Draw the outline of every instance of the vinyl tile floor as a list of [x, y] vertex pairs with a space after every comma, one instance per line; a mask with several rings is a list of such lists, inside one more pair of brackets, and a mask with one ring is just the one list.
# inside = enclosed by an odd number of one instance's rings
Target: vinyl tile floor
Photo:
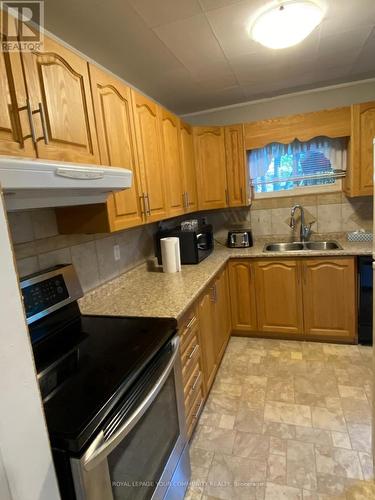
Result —
[[232, 337], [192, 439], [190, 448], [192, 479], [185, 500], [331, 500], [335, 499], [364, 500], [375, 499], [371, 445], [372, 347]]

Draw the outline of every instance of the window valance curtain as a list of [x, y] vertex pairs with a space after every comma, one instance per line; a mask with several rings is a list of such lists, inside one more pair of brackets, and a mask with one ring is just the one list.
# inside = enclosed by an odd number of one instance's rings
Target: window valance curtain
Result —
[[264, 178], [269, 171], [271, 164], [278, 158], [288, 155], [293, 156], [295, 166], [292, 176], [317, 175], [320, 173], [329, 172], [333, 174], [336, 170], [345, 172], [347, 164], [347, 138], [336, 138], [318, 137], [306, 142], [301, 142], [296, 140], [289, 144], [274, 143], [270, 144], [263, 148], [255, 149], [250, 151], [249, 155], [250, 175], [254, 182], [258, 178]]

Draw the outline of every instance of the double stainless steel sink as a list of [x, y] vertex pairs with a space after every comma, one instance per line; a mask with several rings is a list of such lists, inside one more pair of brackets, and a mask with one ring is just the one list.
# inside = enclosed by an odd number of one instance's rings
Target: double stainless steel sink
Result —
[[319, 241], [297, 242], [285, 242], [269, 243], [265, 244], [263, 251], [266, 252], [284, 252], [301, 251], [308, 250], [312, 251], [341, 250], [342, 248], [338, 242], [331, 240], [327, 241]]

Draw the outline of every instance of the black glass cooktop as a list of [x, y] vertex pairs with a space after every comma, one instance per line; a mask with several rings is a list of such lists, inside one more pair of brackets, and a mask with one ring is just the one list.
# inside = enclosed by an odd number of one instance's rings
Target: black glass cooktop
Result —
[[[71, 313], [76, 304], [72, 304], [59, 314], [54, 326], [42, 320], [33, 330], [47, 328], [53, 332], [46, 341], [34, 345], [34, 353], [51, 442], [53, 446], [78, 453], [89, 441], [98, 426], [110, 413], [146, 366], [166, 342], [172, 337], [176, 330], [176, 321], [172, 319], [134, 318], [91, 316], [83, 316]], [[61, 316], [65, 312], [66, 317], [61, 328]]]

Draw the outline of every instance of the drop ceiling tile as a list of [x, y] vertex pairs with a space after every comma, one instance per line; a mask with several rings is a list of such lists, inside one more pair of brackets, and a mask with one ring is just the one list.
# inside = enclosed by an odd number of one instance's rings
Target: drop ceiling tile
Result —
[[239, 3], [244, 0], [200, 0], [200, 1], [202, 7], [205, 12], [207, 11], [216, 9], [234, 4]]
[[144, 20], [149, 27], [154, 27], [166, 24], [197, 15], [202, 12], [200, 5], [198, 0], [164, 0], [160, 1], [154, 0], [127, 0]]
[[207, 66], [211, 66], [217, 68], [224, 67], [228, 67], [226, 59], [203, 13], [202, 15], [194, 16], [194, 17], [156, 28], [153, 30], [169, 49], [182, 63], [189, 71], [194, 72], [200, 71]]
[[64, 0], [48, 0], [46, 7], [45, 24], [46, 28], [116, 74], [147, 92], [151, 87], [151, 77], [167, 71], [175, 70], [181, 67], [181, 64], [152, 31], [145, 24], [141, 18], [128, 3], [121, 0], [111, 0], [111, 10], [106, 3], [98, 3], [93, 10], [91, 0]]
[[352, 68], [352, 72], [357, 74], [364, 73], [369, 73], [375, 76], [375, 27], [371, 34], [368, 38], [360, 53], [358, 57], [354, 63]]
[[353, 29], [347, 31], [320, 37], [319, 50], [319, 55], [324, 54], [334, 55], [339, 52], [343, 52], [355, 50], [360, 50], [364, 46], [372, 31], [372, 26], [362, 26], [361, 28]]
[[208, 20], [214, 31], [217, 38], [227, 57], [230, 58], [245, 54], [257, 52], [263, 49], [260, 45], [252, 40], [248, 33], [247, 27], [249, 20], [254, 14], [254, 12], [264, 4], [264, 0], [246, 0], [222, 8], [209, 11], [206, 14]]
[[348, 31], [358, 26], [375, 24], [375, 0], [328, 0], [328, 10], [322, 24], [322, 36]]

